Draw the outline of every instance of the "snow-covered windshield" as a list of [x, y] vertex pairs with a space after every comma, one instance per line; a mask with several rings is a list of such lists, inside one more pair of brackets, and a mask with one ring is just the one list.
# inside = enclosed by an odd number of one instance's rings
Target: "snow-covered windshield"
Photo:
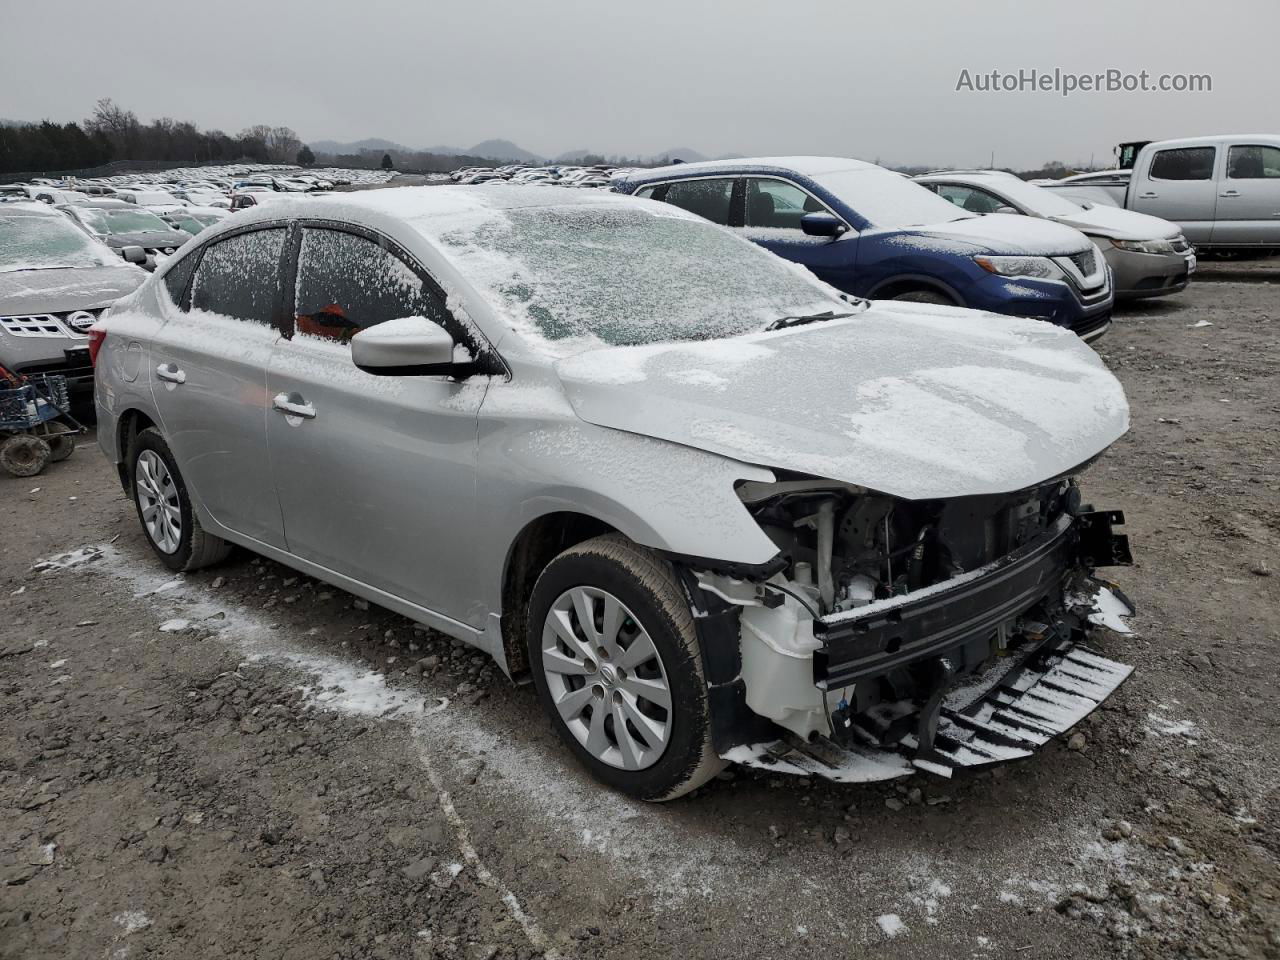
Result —
[[535, 206], [493, 211], [462, 226], [443, 230], [437, 235], [457, 267], [483, 292], [509, 323], [537, 349], [549, 355], [564, 356], [602, 344], [617, 346], [724, 338], [760, 330], [781, 316], [847, 310], [850, 305], [805, 271], [715, 225], [658, 203], [638, 205]]
[[40, 269], [90, 267], [116, 265], [120, 262], [117, 256], [62, 216], [15, 216], [7, 217], [0, 215], [0, 272]]
[[816, 174], [813, 179], [832, 193], [875, 227], [902, 228], [953, 221], [971, 216], [949, 202], [913, 181], [881, 168], [870, 167]]
[[[1032, 214], [1044, 217], [1070, 217], [1079, 214], [1083, 207], [1054, 192], [1026, 182], [1016, 177], [1010, 176], [990, 180], [990, 189], [1011, 201], [1019, 208]], [[979, 186], [983, 185], [984, 181], [970, 181]]]
[[91, 229], [100, 234], [118, 234], [152, 232], [168, 232], [173, 229], [155, 214], [146, 211], [87, 209], [79, 212], [80, 217]]

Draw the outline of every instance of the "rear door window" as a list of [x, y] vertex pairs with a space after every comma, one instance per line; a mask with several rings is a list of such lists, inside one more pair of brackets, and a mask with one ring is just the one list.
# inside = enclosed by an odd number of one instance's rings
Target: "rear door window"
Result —
[[285, 228], [270, 228], [236, 235], [209, 245], [204, 251], [192, 285], [192, 308], [272, 326], [279, 319], [282, 303], [282, 281], [281, 264], [287, 232]]
[[1235, 145], [1230, 148], [1228, 156], [1228, 168], [1227, 175], [1229, 179], [1280, 179], [1280, 148], [1262, 145]]
[[346, 343], [358, 331], [392, 319], [421, 316], [440, 324], [458, 336], [442, 298], [400, 257], [380, 243], [360, 235], [323, 228], [305, 228], [299, 252], [295, 299], [295, 331], [300, 334]]
[[1151, 166], [1150, 174], [1151, 179], [1193, 181], [1212, 180], [1216, 151], [1215, 147], [1193, 147], [1162, 150], [1156, 153]]
[[667, 202], [721, 225], [729, 225], [731, 204], [734, 182], [734, 178], [709, 178], [676, 182], [668, 185], [664, 199]]

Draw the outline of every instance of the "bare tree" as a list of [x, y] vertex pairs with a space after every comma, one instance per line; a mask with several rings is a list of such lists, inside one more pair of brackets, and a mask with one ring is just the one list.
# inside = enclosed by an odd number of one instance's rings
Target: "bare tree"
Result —
[[138, 143], [140, 127], [139, 121], [133, 111], [124, 109], [115, 104], [111, 98], [102, 98], [97, 101], [92, 115], [85, 122], [85, 129], [91, 133], [101, 133], [112, 143], [116, 157], [129, 158], [136, 148]]
[[296, 133], [290, 128], [286, 126], [277, 126], [269, 130], [265, 138], [265, 143], [268, 157], [272, 162], [285, 163], [293, 161], [301, 146], [301, 142]]

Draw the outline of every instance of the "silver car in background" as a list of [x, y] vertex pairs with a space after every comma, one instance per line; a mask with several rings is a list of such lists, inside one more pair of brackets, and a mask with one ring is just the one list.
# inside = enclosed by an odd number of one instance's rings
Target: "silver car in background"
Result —
[[[96, 239], [89, 236], [62, 214], [42, 202], [0, 204], [0, 365], [17, 374], [56, 374], [66, 376], [73, 398], [85, 399], [92, 389], [93, 375], [88, 346], [88, 329], [114, 300], [135, 290], [147, 275]], [[129, 252], [141, 258], [141, 248]]]
[[695, 789], [731, 761], [846, 781], [882, 780], [924, 769], [943, 772], [1023, 757], [1094, 709], [1130, 671], [1081, 645], [1100, 622], [1116, 626], [1129, 608], [1092, 570], [1129, 561], [1120, 513], [1087, 507], [1072, 477], [1128, 428], [1124, 393], [1094, 352], [1068, 331], [1031, 320], [989, 316], [977, 332], [963, 309], [855, 301], [732, 232], [669, 205], [599, 192], [512, 188], [402, 188], [267, 204], [207, 229], [94, 328], [100, 445], [118, 471], [156, 556], [173, 570], [197, 570], [241, 545], [483, 649], [513, 678], [530, 677], [559, 736], [599, 780], [639, 798], [665, 800]]
[[951, 171], [917, 176], [916, 181], [965, 210], [979, 214], [1014, 213], [1050, 220], [1078, 229], [1096, 243], [1111, 268], [1116, 299], [1134, 299], [1167, 295], [1185, 290], [1197, 265], [1196, 253], [1177, 224], [1152, 216], [1111, 206], [1078, 201], [1028, 182], [1005, 171]]

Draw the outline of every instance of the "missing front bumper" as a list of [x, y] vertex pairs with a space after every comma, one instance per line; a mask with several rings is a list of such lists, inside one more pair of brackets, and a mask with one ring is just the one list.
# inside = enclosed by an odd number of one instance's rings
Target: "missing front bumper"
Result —
[[1040, 647], [1021, 659], [1009, 658], [950, 691], [942, 701], [932, 746], [922, 749], [914, 734], [890, 743], [882, 742], [876, 731], [890, 728], [895, 720], [914, 711], [911, 704], [881, 705], [857, 728], [855, 742], [845, 747], [823, 737], [807, 742], [795, 737], [735, 747], [722, 756], [732, 762], [780, 773], [820, 777], [840, 783], [862, 783], [889, 780], [921, 770], [948, 777], [958, 769], [984, 767], [1028, 757], [1048, 741], [1075, 726], [1108, 698], [1129, 676], [1133, 668], [1098, 655], [1079, 644], [1067, 644], [1051, 650]]

